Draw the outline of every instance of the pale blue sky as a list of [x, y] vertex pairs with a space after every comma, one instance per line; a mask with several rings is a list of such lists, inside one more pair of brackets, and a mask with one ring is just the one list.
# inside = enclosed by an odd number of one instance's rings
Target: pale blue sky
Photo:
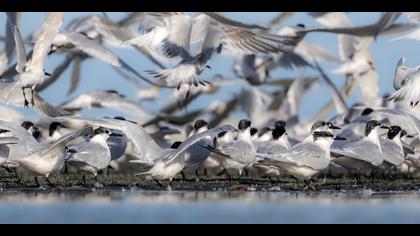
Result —
[[[89, 59], [82, 64], [82, 77], [80, 85], [73, 95], [65, 96], [69, 85], [70, 69], [65, 72], [60, 80], [40, 94], [52, 104], [58, 104], [79, 94], [97, 89], [114, 89], [129, 96], [134, 96], [134, 90], [132, 84], [123, 79], [108, 65], [97, 59]], [[405, 56], [408, 65], [414, 66], [419, 64], [420, 43], [415, 41], [403, 40], [393, 42], [389, 41], [398, 35], [381, 37], [370, 47], [379, 76], [381, 88], [381, 94], [393, 91], [392, 83], [395, 66], [401, 56]], [[330, 99], [330, 93], [322, 83], [304, 98], [300, 113], [303, 118], [309, 118]], [[119, 49], [109, 47], [135, 69], [145, 74], [144, 70], [152, 69], [156, 67], [135, 50]], [[232, 76], [233, 57], [217, 56], [211, 63], [212, 70], [207, 70], [201, 75], [204, 79], [215, 73]], [[314, 33], [307, 35], [306, 41], [319, 44], [333, 52], [338, 54], [337, 36], [333, 34]], [[257, 13], [227, 13], [226, 16], [246, 22], [259, 23], [265, 23], [274, 17], [277, 13]], [[43, 13], [23, 13], [21, 32], [24, 37], [42, 24]], [[360, 13], [348, 13], [349, 20], [355, 25], [363, 25], [376, 22], [381, 13], [370, 13], [366, 12]], [[194, 109], [217, 98], [229, 98], [240, 89], [230, 87], [212, 96], [206, 96], [193, 103], [189, 109]], [[318, 26], [317, 22], [305, 13], [297, 13], [283, 23], [284, 26], [293, 26], [299, 23], [303, 23], [307, 26]], [[61, 55], [49, 57], [46, 63], [46, 71], [51, 72], [65, 58]], [[323, 63], [322, 65], [336, 84], [341, 85], [344, 81], [344, 76], [338, 75], [333, 75], [329, 72], [338, 65]], [[288, 70], [280, 69], [270, 75], [274, 78], [289, 76], [297, 76], [302, 70]], [[98, 115], [102, 116], [116, 114], [106, 110], [94, 110], [83, 113], [89, 115]], [[76, 17], [92, 13], [66, 13], [64, 26]], [[146, 106], [152, 109], [162, 106], [162, 102], [147, 102]], [[119, 19], [124, 14], [120, 13], [107, 13], [111, 19]], [[31, 117], [37, 113], [22, 109], [18, 109]], [[317, 72], [307, 69], [304, 74], [316, 76]], [[349, 106], [357, 100], [359, 95], [355, 95], [348, 102]], [[406, 16], [401, 16], [398, 22], [407, 22]], [[0, 14], [0, 22], [5, 22], [5, 14]], [[4, 32], [4, 24], [0, 24], [0, 32]], [[238, 113], [238, 118], [244, 115]]]

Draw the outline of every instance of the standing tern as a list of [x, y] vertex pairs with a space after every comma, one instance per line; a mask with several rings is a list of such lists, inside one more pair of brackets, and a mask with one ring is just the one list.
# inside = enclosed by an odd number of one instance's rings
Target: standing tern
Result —
[[240, 176], [242, 172], [246, 167], [250, 166], [257, 161], [256, 156], [255, 158], [256, 150], [252, 141], [250, 131], [251, 121], [246, 119], [242, 119], [238, 124], [238, 135], [237, 140], [232, 142], [223, 144], [216, 148], [210, 146], [209, 149], [216, 153], [221, 160], [225, 169], [233, 169], [238, 171]]
[[19, 140], [19, 144], [23, 146], [20, 153], [14, 153], [14, 156], [9, 156], [8, 161], [16, 162], [21, 166], [29, 171], [41, 176], [49, 177], [52, 174], [58, 173], [64, 166], [65, 158], [66, 154], [65, 149], [65, 145], [76, 138], [90, 133], [93, 128], [86, 126], [81, 129], [63, 136], [52, 144], [42, 143], [38, 143], [32, 135], [25, 129], [12, 123], [2, 121], [0, 124], [0, 128], [11, 131]]
[[356, 177], [359, 178], [360, 171], [366, 171], [371, 172], [377, 166], [381, 165], [384, 161], [384, 157], [382, 148], [378, 134], [379, 128], [388, 129], [390, 127], [383, 126], [380, 122], [375, 120], [370, 120], [372, 121], [367, 122], [365, 130], [365, 136], [361, 139], [357, 141], [347, 143], [338, 148], [333, 148], [331, 151], [336, 158], [331, 161], [351, 171], [356, 171]]
[[310, 178], [314, 175], [327, 168], [330, 163], [330, 147], [335, 139], [343, 139], [340, 137], [336, 137], [331, 133], [327, 131], [315, 131], [304, 141], [291, 147], [287, 152], [275, 155], [270, 155], [259, 163], [265, 163], [276, 166], [280, 169], [281, 172], [291, 175], [296, 178], [306, 180]]
[[[101, 127], [92, 131], [89, 140], [90, 141], [78, 143], [66, 145], [66, 151], [69, 155], [65, 160], [75, 166], [79, 169], [86, 172], [92, 173], [96, 178], [98, 172], [108, 167], [111, 161], [111, 153], [107, 144], [107, 140], [110, 136], [112, 132], [109, 130]], [[84, 179], [84, 185], [86, 182]]]
[[395, 166], [399, 166], [403, 164], [405, 160], [404, 150], [402, 143], [401, 138], [407, 135], [406, 131], [401, 129], [401, 127], [397, 126], [391, 126], [385, 138], [380, 138], [381, 145], [384, 158], [384, 162], [382, 165], [386, 172], [390, 170], [391, 167]]

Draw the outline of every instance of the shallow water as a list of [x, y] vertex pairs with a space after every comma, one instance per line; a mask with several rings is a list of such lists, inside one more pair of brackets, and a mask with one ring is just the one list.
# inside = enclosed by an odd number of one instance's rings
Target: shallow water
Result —
[[369, 190], [347, 193], [343, 192], [301, 193], [269, 192], [189, 192], [167, 191], [161, 192], [129, 190], [121, 191], [65, 192], [0, 192], [0, 223], [420, 223], [420, 193], [416, 192], [404, 193], [375, 193]]

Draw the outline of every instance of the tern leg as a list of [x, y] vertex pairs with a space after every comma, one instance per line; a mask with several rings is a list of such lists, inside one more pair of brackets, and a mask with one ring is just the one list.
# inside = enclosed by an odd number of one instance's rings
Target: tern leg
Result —
[[316, 191], [317, 191], [317, 190], [314, 185], [312, 179], [305, 179], [304, 182], [306, 186], [305, 186], [304, 190], [306, 190], [310, 188], [311, 190]]
[[42, 186], [38, 179], [38, 176], [34, 176], [36, 177], [34, 178], [36, 183], [37, 183], [38, 187], [41, 187]]
[[188, 88], [187, 95], [186, 93], [185, 104], [188, 99], [190, 94], [191, 84], [190, 84]]
[[373, 170], [372, 169], [371, 176], [371, 182], [373, 183], [375, 180], [375, 176], [376, 172]]
[[85, 187], [86, 185], [86, 179], [85, 174], [82, 174], [82, 183]]
[[198, 169], [196, 169], [195, 172], [196, 176], [196, 180], [199, 181], [200, 180], [200, 176], [198, 172]]
[[304, 181], [305, 186], [304, 188], [305, 192], [309, 187], [309, 185], [310, 185], [308, 180], [306, 178]]
[[355, 174], [356, 182], [357, 184], [361, 184], [361, 181], [358, 169]]
[[207, 177], [208, 172], [206, 168], [204, 168], [204, 174], [207, 178], [208, 180], [208, 175]]
[[246, 168], [244, 169], [245, 177], [249, 177], [249, 173], [247, 169]]
[[55, 185], [55, 183], [54, 185], [48, 177], [45, 178], [48, 183], [51, 187], [54, 187]]
[[180, 172], [183, 180], [185, 181], [186, 180], [185, 173], [182, 171]]
[[155, 181], [158, 185], [159, 187], [163, 188], [163, 187], [162, 183], [158, 180], [155, 180]]
[[28, 108], [29, 103], [26, 98], [24, 90], [26, 89], [22, 87], [21, 90], [22, 88], [22, 92], [24, 99], [24, 108]]
[[31, 105], [34, 106], [34, 88], [32, 88], [31, 91], [32, 96], [31, 97]]

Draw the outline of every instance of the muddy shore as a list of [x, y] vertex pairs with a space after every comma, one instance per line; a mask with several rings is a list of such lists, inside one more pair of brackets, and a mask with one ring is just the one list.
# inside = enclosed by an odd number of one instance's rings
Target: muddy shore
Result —
[[352, 178], [340, 178], [336, 179], [328, 178], [324, 178], [314, 179], [313, 183], [308, 183], [290, 178], [272, 179], [251, 179], [243, 177], [239, 179], [229, 179], [225, 177], [192, 179], [185, 179], [179, 178], [172, 181], [164, 181], [158, 182], [151, 180], [147, 180], [141, 176], [115, 174], [103, 175], [99, 175], [97, 179], [92, 176], [86, 175], [84, 181], [81, 175], [65, 174], [60, 174], [49, 178], [49, 182], [45, 177], [38, 177], [36, 181], [35, 176], [25, 176], [3, 175], [0, 176], [0, 190], [5, 191], [89, 191], [97, 189], [102, 189], [125, 190], [129, 189], [148, 190], [166, 190], [197, 191], [316, 191], [350, 191], [368, 189], [379, 192], [386, 191], [416, 191], [420, 190], [420, 179], [408, 179], [404, 178], [396, 179], [373, 179], [363, 178], [358, 181]]

